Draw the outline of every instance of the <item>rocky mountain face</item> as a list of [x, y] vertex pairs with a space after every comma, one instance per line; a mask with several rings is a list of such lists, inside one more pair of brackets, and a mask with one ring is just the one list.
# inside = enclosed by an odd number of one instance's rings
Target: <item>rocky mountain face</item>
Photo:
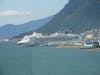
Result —
[[100, 0], [69, 0], [69, 3], [56, 15], [53, 19], [37, 30], [37, 32], [48, 33], [48, 34], [53, 33], [58, 31], [62, 28], [65, 27], [70, 30], [74, 33], [79, 33], [89, 30], [93, 29], [97, 29], [100, 28]]

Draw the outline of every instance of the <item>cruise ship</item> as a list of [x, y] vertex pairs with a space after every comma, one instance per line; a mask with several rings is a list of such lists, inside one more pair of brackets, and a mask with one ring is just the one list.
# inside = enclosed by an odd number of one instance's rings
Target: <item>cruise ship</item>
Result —
[[43, 46], [52, 46], [59, 45], [62, 44], [60, 45], [65, 44], [70, 41], [74, 39], [75, 40], [82, 38], [79, 36], [81, 35], [75, 34], [69, 34], [57, 33], [57, 32], [53, 34], [51, 34], [47, 36], [46, 36], [41, 33], [37, 33], [35, 32], [31, 35], [26, 37], [26, 35], [19, 43], [19, 44], [23, 44], [22, 43], [26, 45], [26, 44], [29, 45], [33, 46], [31, 45], [36, 46], [34, 45]]

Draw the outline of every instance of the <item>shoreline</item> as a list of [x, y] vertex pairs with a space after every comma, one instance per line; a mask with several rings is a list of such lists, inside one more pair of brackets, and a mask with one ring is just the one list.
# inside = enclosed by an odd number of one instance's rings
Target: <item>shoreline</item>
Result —
[[55, 48], [78, 48], [82, 50], [84, 50], [87, 51], [85, 50], [90, 51], [100, 51], [100, 48], [82, 48], [82, 46], [58, 46]]
[[58, 46], [55, 48], [80, 48], [82, 46]]

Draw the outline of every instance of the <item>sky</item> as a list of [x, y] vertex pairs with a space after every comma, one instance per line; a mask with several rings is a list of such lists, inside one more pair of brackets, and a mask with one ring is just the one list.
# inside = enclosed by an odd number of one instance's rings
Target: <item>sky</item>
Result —
[[14, 24], [16, 25], [25, 23], [29, 21], [36, 20], [50, 16], [57, 14], [60, 10], [64, 8], [64, 7], [68, 2], [68, 0], [0, 0], [0, 26], [2, 26], [6, 24]]

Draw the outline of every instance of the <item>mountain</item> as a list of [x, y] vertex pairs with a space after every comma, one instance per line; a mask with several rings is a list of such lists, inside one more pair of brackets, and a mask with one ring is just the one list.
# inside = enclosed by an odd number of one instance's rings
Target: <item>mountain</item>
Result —
[[38, 31], [36, 32], [49, 33], [47, 34], [53, 33], [58, 31], [62, 28], [66, 28], [70, 30], [74, 33], [79, 33], [89, 30], [93, 29], [97, 29], [100, 28], [100, 0], [69, 0], [69, 3], [66, 5], [65, 6], [56, 16], [55, 14], [55, 17], [50, 21], [40, 28], [36, 30]]
[[11, 38], [15, 36], [17, 36], [23, 33], [25, 33], [31, 31], [35, 31], [33, 30], [37, 29], [42, 26], [53, 18], [53, 16], [52, 16], [42, 19], [34, 21], [31, 21], [27, 23], [19, 25], [8, 24], [1, 27], [0, 28], [0, 39], [4, 39]]

